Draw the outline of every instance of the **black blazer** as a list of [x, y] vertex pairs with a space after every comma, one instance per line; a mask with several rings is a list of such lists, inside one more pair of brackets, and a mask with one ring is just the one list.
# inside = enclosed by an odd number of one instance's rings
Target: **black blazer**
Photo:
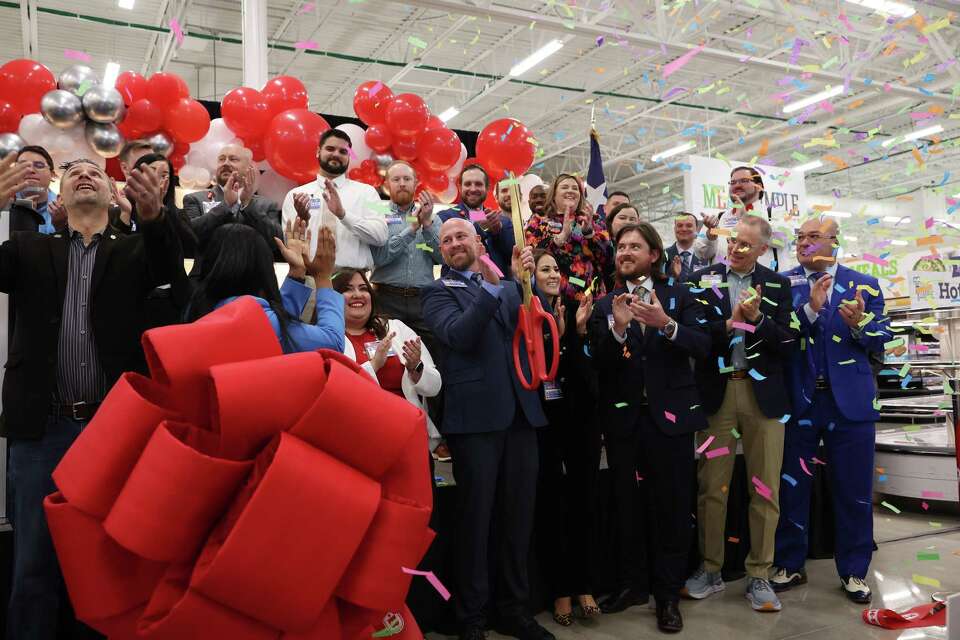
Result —
[[628, 436], [635, 430], [641, 408], [639, 404], [641, 385], [645, 389], [651, 415], [662, 432], [668, 435], [687, 434], [707, 427], [689, 358], [704, 358], [709, 351], [710, 341], [703, 319], [702, 308], [685, 287], [678, 285], [670, 286], [664, 281], [654, 283], [654, 290], [667, 315], [678, 322], [678, 333], [674, 341], [668, 340], [659, 329], [648, 328], [644, 334], [636, 321], [632, 321], [627, 330], [626, 342], [622, 345], [613, 337], [608, 318], [612, 313], [612, 298], [627, 291], [624, 287], [617, 288], [596, 302], [590, 322], [590, 336], [592, 355], [600, 377], [600, 412], [602, 429], [609, 435]]
[[[11, 294], [16, 302], [16, 317], [2, 389], [3, 413], [0, 435], [13, 438], [40, 438], [43, 434], [55, 392], [60, 325], [66, 287], [69, 238], [65, 232], [48, 235], [25, 231], [15, 234], [0, 246], [0, 291]], [[143, 308], [146, 295], [158, 285], [169, 282], [177, 262], [182, 260], [177, 239], [170, 225], [162, 220], [143, 225], [143, 233], [127, 236], [108, 227], [98, 246], [91, 285], [91, 318], [100, 361], [110, 386], [126, 371], [147, 372], [140, 341], [144, 320]]]
[[[789, 279], [757, 263], [751, 282], [753, 287], [760, 285], [762, 297], [759, 310], [764, 316], [754, 333], [745, 332], [744, 340], [749, 367], [765, 378], [761, 381], [751, 376], [751, 382], [757, 402], [763, 414], [769, 418], [779, 418], [790, 412], [789, 394], [784, 374], [790, 358], [798, 347], [799, 325], [791, 322], [792, 305]], [[711, 337], [711, 349], [707, 358], [696, 365], [696, 375], [705, 411], [710, 415], [715, 414], [722, 404], [729, 375], [720, 373], [718, 358], [722, 358], [725, 366], [730, 368], [733, 335], [726, 332], [726, 320], [732, 316], [732, 310], [729, 289], [718, 288], [723, 298], [718, 298], [712, 287], [701, 281], [708, 275], [721, 276], [723, 283], [727, 282], [728, 267], [720, 262], [692, 274], [693, 290], [702, 303]]]

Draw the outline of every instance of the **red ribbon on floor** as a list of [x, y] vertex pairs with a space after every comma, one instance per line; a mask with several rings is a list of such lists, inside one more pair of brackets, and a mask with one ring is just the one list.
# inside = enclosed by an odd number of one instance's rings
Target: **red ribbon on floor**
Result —
[[365, 639], [383, 628], [387, 612], [398, 612], [404, 628], [395, 638], [423, 638], [404, 603], [411, 579], [400, 567], [416, 567], [435, 535], [428, 526], [432, 505], [424, 413], [398, 396], [382, 391], [354, 362], [335, 352], [323, 351], [284, 355], [262, 309], [252, 298], [241, 298], [196, 322], [150, 330], [142, 338], [152, 378], [125, 373], [53, 473], [58, 492], [47, 497], [43, 506], [77, 617], [114, 640], [220, 638], [235, 640]]
[[862, 612], [863, 621], [868, 624], [888, 629], [899, 629], [946, 625], [946, 603], [928, 603], [916, 606], [902, 613], [889, 609], [867, 609]]

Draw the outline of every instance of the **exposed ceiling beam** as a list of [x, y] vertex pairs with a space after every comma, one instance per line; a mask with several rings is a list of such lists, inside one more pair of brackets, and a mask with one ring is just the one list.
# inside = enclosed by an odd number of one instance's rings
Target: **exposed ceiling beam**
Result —
[[[153, 33], [150, 37], [150, 42], [145, 49], [143, 61], [141, 65], [141, 75], [147, 75], [149, 68], [149, 64], [155, 54], [160, 41], [161, 35], [158, 33]], [[163, 19], [170, 4], [170, 0], [161, 0], [154, 22], [160, 26], [164, 26]]]
[[37, 4], [36, 0], [20, 0], [21, 33], [23, 53], [23, 57], [29, 59], [39, 59], [38, 22]]
[[393, 85], [400, 82], [409, 72], [413, 70], [427, 58], [432, 53], [441, 49], [447, 39], [459, 30], [471, 20], [466, 16], [461, 16], [430, 43], [428, 43], [427, 48], [423, 50], [409, 61], [403, 68], [398, 71], [390, 78], [386, 84]]

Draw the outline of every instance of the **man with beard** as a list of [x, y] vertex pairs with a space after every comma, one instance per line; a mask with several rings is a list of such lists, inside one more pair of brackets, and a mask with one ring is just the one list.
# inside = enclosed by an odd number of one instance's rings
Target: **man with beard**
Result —
[[[616, 263], [619, 287], [596, 302], [590, 324], [591, 349], [600, 377], [600, 409], [608, 460], [613, 480], [616, 507], [619, 589], [601, 604], [601, 610], [611, 614], [648, 601], [647, 584], [652, 582], [659, 629], [665, 632], [679, 632], [683, 625], [677, 602], [685, 576], [690, 533], [689, 506], [693, 496], [694, 432], [707, 427], [689, 359], [705, 357], [710, 348], [710, 339], [704, 325], [702, 308], [684, 286], [671, 284], [664, 274], [665, 256], [660, 236], [649, 223], [623, 226], [616, 237]], [[649, 558], [645, 552], [649, 547], [655, 551]], [[652, 580], [643, 574], [649, 570]]]
[[[537, 429], [546, 423], [537, 392], [522, 388], [514, 366], [512, 342], [523, 297], [516, 282], [502, 280], [488, 263], [478, 260], [481, 249], [474, 224], [456, 217], [443, 223], [440, 233], [440, 248], [447, 268], [445, 275], [422, 289], [424, 319], [447, 352], [440, 366], [445, 388], [445, 405], [441, 428], [453, 456], [453, 472], [458, 489], [455, 600], [461, 640], [483, 640], [486, 623], [484, 612], [490, 600], [488, 552], [494, 550], [498, 590], [495, 600], [499, 621], [493, 626], [499, 633], [526, 640], [555, 640], [525, 611], [529, 595], [528, 554], [534, 515], [538, 466]], [[531, 247], [512, 250], [516, 269], [532, 273], [535, 267]], [[491, 520], [496, 520], [497, 540], [491, 540]], [[521, 349], [522, 364], [529, 370], [525, 349]]]
[[[718, 215], [705, 215], [703, 221], [706, 231], [705, 236], [697, 238], [692, 248], [696, 257], [707, 264], [722, 262], [727, 254], [727, 238], [743, 217], [749, 215], [760, 217], [772, 223], [772, 214], [764, 202], [765, 188], [761, 173], [754, 167], [741, 166], [733, 169], [730, 176], [729, 187], [730, 209], [722, 212]], [[759, 264], [776, 271], [779, 264], [779, 254], [777, 248], [771, 248], [759, 258]]]
[[545, 206], [546, 205], [547, 195], [545, 186], [541, 184], [533, 187], [528, 194], [528, 205], [532, 215], [538, 215], [542, 214]]
[[515, 243], [513, 227], [510, 210], [503, 212], [485, 209], [484, 204], [490, 186], [489, 177], [481, 165], [471, 164], [463, 167], [459, 179], [461, 202], [453, 208], [443, 211], [438, 215], [443, 222], [455, 217], [473, 222], [487, 254], [507, 278], [511, 277], [510, 267], [512, 251]]
[[218, 227], [229, 223], [239, 223], [253, 227], [263, 236], [276, 255], [279, 255], [273, 238], [283, 238], [280, 222], [280, 208], [276, 203], [255, 194], [258, 172], [252, 161], [252, 151], [239, 145], [231, 144], [223, 147], [219, 154], [216, 175], [217, 185], [212, 189], [188, 194], [183, 199], [183, 208], [191, 222], [191, 226], [198, 240], [201, 253]]
[[371, 248], [375, 265], [372, 281], [376, 288], [379, 311], [389, 318], [400, 320], [422, 337], [432, 355], [437, 353], [432, 336], [423, 320], [420, 296], [421, 289], [434, 280], [433, 266], [442, 262], [439, 241], [439, 224], [433, 217], [433, 197], [425, 190], [415, 199], [417, 177], [415, 169], [406, 161], [396, 160], [388, 166], [385, 173], [385, 185], [390, 197], [390, 213], [386, 218], [389, 236], [386, 245]]
[[284, 226], [299, 217], [307, 221], [308, 231], [312, 234], [310, 251], [315, 253], [319, 227], [329, 227], [336, 234], [336, 266], [367, 270], [375, 266], [370, 246], [383, 246], [388, 240], [388, 228], [384, 216], [384, 207], [376, 190], [370, 185], [349, 179], [346, 175], [351, 151], [351, 141], [347, 134], [337, 129], [329, 129], [320, 136], [317, 156], [319, 164], [317, 179], [287, 192], [282, 208]]
[[497, 190], [497, 201], [500, 212], [507, 216], [511, 216], [511, 204], [510, 185], [507, 180], [502, 180], [498, 183]]

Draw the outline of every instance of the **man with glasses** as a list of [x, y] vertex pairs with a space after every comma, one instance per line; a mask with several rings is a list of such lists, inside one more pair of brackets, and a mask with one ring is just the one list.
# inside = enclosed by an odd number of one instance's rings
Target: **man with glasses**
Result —
[[791, 325], [790, 281], [757, 262], [771, 242], [771, 227], [763, 217], [745, 216], [734, 229], [728, 243], [727, 264], [715, 264], [692, 275], [692, 280], [699, 289], [713, 343], [708, 358], [697, 363], [696, 376], [704, 411], [708, 415], [709, 429], [698, 433], [698, 447], [705, 447], [698, 462], [698, 529], [703, 564], [686, 582], [685, 595], [699, 600], [726, 588], [720, 574], [724, 559], [727, 492], [733, 472], [738, 438], [742, 443], [748, 478], [751, 482], [749, 517], [750, 551], [745, 564], [748, 577], [746, 596], [755, 611], [774, 612], [782, 607], [768, 580], [774, 556], [774, 539], [779, 515], [778, 500], [785, 423], [791, 410], [784, 375], [785, 363], [798, 347], [797, 332]]
[[776, 536], [775, 570], [771, 582], [777, 592], [806, 583], [807, 530], [812, 477], [802, 468], [811, 466], [821, 440], [824, 444], [835, 517], [835, 561], [844, 595], [860, 605], [871, 601], [871, 592], [865, 581], [873, 549], [872, 479], [875, 442], [875, 422], [879, 415], [875, 406], [876, 388], [868, 354], [884, 352], [885, 343], [894, 340], [884, 315], [884, 299], [877, 279], [836, 263], [838, 226], [835, 219], [818, 217], [806, 221], [796, 234], [799, 266], [782, 274], [789, 278], [793, 309], [800, 326], [801, 349], [793, 352], [787, 373], [794, 408], [785, 435], [780, 521]]
[[[22, 148], [17, 155], [17, 163], [25, 169], [24, 186], [15, 196], [9, 207], [11, 214], [11, 231], [34, 230], [44, 234], [53, 234], [58, 224], [63, 224], [64, 210], [56, 203], [57, 194], [50, 190], [49, 186], [54, 176], [54, 167], [52, 158], [45, 148], [35, 145], [30, 145]], [[1, 203], [0, 210], [8, 209], [6, 203]]]
[[[731, 208], [717, 215], [704, 215], [703, 222], [706, 229], [706, 236], [698, 237], [694, 243], [694, 253], [697, 258], [711, 264], [722, 261], [723, 257], [727, 255], [727, 237], [745, 215], [751, 215], [772, 222], [772, 212], [764, 203], [765, 187], [761, 173], [754, 167], [741, 166], [733, 169], [729, 182], [729, 197]], [[774, 248], [760, 256], [759, 262], [765, 267], [776, 270], [779, 263], [778, 249]]]

